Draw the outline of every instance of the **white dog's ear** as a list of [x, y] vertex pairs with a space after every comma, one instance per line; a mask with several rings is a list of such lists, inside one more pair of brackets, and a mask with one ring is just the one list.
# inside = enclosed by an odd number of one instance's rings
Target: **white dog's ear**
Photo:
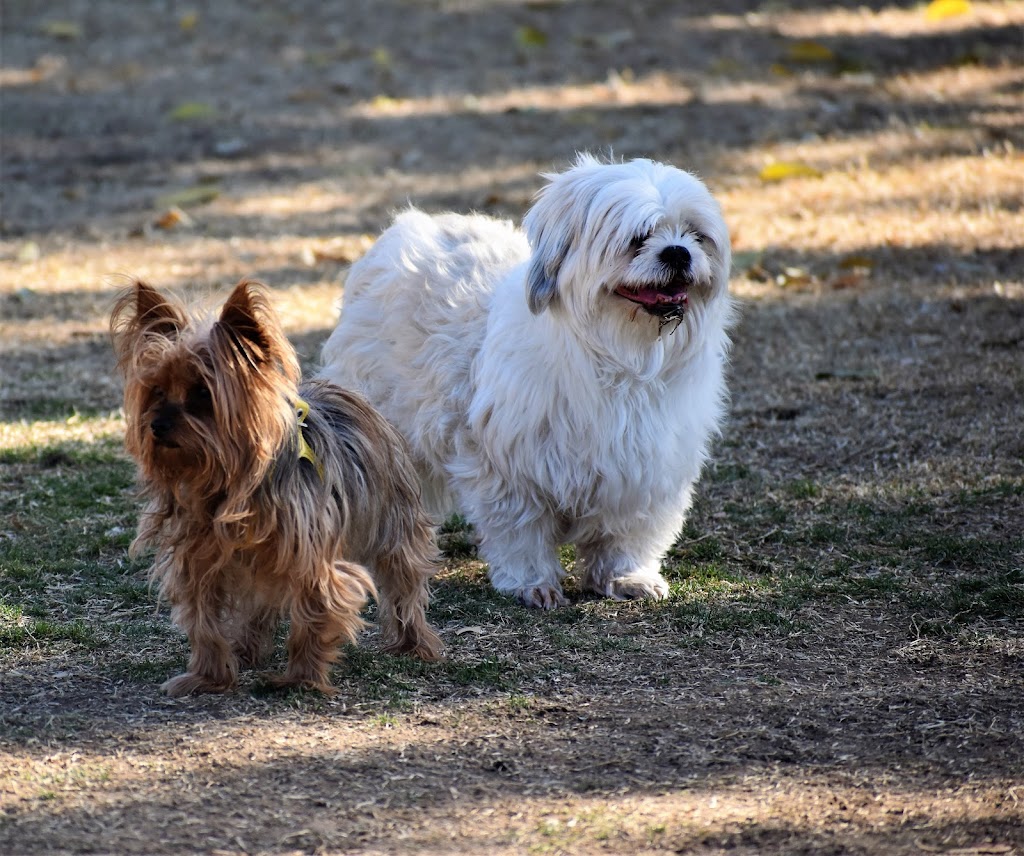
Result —
[[547, 175], [552, 181], [538, 193], [535, 203], [524, 217], [524, 225], [531, 248], [531, 259], [527, 274], [527, 300], [532, 314], [540, 314], [551, 306], [558, 297], [557, 281], [564, 261], [571, 249], [573, 232], [571, 204], [564, 191], [565, 177], [560, 175]]
[[577, 241], [582, 238], [586, 227], [590, 205], [600, 186], [591, 179], [600, 164], [596, 159], [584, 154], [579, 156], [574, 166], [562, 174], [545, 174], [550, 181], [538, 194], [535, 202], [524, 218], [524, 226], [532, 251], [527, 277], [527, 302], [532, 313], [539, 314], [549, 308], [559, 297], [557, 285], [562, 266]]
[[527, 295], [528, 307], [533, 314], [539, 314], [548, 309], [558, 296], [557, 287], [557, 280], [562, 263], [569, 251], [569, 244], [565, 242], [557, 246], [548, 247], [543, 240], [538, 241], [531, 238], [533, 252], [527, 274]]

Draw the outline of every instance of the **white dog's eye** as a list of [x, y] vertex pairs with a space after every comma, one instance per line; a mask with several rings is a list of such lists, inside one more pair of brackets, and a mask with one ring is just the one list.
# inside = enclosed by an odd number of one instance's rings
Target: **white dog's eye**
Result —
[[647, 233], [643, 235], [635, 235], [630, 241], [628, 249], [635, 255], [641, 250], [646, 242], [649, 238], [651, 233]]

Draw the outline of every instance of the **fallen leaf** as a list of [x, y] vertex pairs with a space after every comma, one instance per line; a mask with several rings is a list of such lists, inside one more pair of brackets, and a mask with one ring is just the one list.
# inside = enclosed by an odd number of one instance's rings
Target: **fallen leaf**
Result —
[[170, 193], [160, 197], [157, 201], [160, 208], [170, 209], [175, 207], [182, 208], [197, 206], [209, 203], [219, 196], [220, 190], [216, 185], [206, 184]]
[[82, 31], [81, 26], [72, 21], [62, 20], [55, 20], [43, 23], [40, 29], [44, 35], [60, 40], [67, 41], [76, 40], [81, 37]]
[[525, 48], [535, 48], [547, 46], [548, 38], [547, 34], [537, 28], [530, 26], [525, 26], [519, 28], [516, 32], [516, 41], [519, 46]]
[[393, 65], [393, 61], [391, 53], [385, 47], [378, 47], [373, 51], [372, 58], [374, 65], [381, 70], [390, 70]]
[[188, 101], [180, 104], [168, 113], [168, 118], [174, 121], [194, 121], [210, 119], [218, 115], [216, 108], [209, 104], [203, 102], [193, 101]]
[[925, 17], [929, 20], [941, 20], [971, 13], [971, 3], [967, 0], [934, 0], [925, 8]]
[[776, 284], [783, 287], [805, 285], [813, 282], [813, 276], [802, 268], [792, 267], [785, 267], [782, 272], [775, 277]]
[[833, 51], [826, 46], [818, 42], [810, 40], [802, 40], [789, 44], [786, 53], [786, 57], [789, 61], [804, 63], [829, 62], [835, 58]]
[[189, 33], [195, 30], [199, 21], [199, 16], [197, 12], [192, 11], [182, 15], [179, 19], [179, 27], [182, 32]]
[[813, 177], [818, 178], [822, 176], [822, 172], [814, 167], [801, 162], [773, 162], [762, 169], [759, 174], [762, 181], [769, 182], [775, 182], [796, 177]]
[[836, 276], [828, 283], [833, 290], [843, 290], [857, 287], [861, 285], [866, 278], [866, 274], [861, 271], [853, 271]]
[[393, 109], [402, 104], [402, 100], [385, 95], [378, 95], [371, 101], [371, 106], [376, 109]]
[[874, 267], [875, 262], [871, 257], [864, 255], [847, 255], [838, 262], [840, 268], [849, 270], [850, 269], [863, 268], [870, 269]]
[[287, 95], [287, 100], [292, 103], [308, 103], [322, 100], [323, 94], [320, 90], [311, 88], [305, 88], [292, 91]]
[[178, 227], [190, 227], [193, 223], [192, 219], [178, 206], [172, 206], [166, 210], [164, 214], [155, 221], [154, 225], [161, 229], [168, 230]]
[[749, 267], [746, 271], [747, 276], [754, 281], [759, 282], [769, 282], [772, 278], [771, 274], [759, 261]]

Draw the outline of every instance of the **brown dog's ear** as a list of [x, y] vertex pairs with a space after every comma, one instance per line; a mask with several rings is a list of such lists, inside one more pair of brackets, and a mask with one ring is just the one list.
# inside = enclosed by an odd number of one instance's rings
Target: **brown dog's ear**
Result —
[[176, 336], [185, 325], [185, 319], [179, 308], [158, 291], [142, 281], [137, 280], [134, 285], [135, 306], [136, 320], [140, 329], [168, 337]]
[[277, 332], [262, 285], [251, 280], [241, 280], [224, 304], [216, 327], [227, 335], [235, 350], [252, 365], [270, 360], [273, 341]]
[[140, 280], [136, 280], [133, 285], [123, 291], [117, 300], [112, 311], [110, 327], [118, 362], [122, 369], [128, 364], [135, 349], [147, 336], [174, 339], [186, 325], [186, 317], [180, 306]]

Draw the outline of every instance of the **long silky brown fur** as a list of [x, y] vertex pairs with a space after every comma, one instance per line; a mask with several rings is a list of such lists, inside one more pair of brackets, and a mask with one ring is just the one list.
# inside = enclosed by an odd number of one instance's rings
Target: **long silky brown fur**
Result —
[[[151, 576], [172, 606], [172, 619], [187, 633], [192, 650], [187, 671], [162, 685], [169, 696], [226, 691], [237, 684], [239, 667], [257, 666], [269, 651], [278, 621], [290, 617], [287, 670], [273, 681], [333, 692], [328, 674], [342, 641], [354, 642], [365, 622], [359, 617], [369, 595], [378, 597], [385, 650], [432, 660], [441, 657], [442, 642], [427, 622], [428, 580], [437, 566], [432, 530], [420, 505], [418, 481], [401, 437], [362, 398], [325, 381], [301, 382], [297, 359], [260, 284], [244, 280], [233, 290], [218, 318], [193, 318], [178, 300], [137, 281], [117, 299], [110, 323], [119, 369], [125, 381], [126, 448], [138, 463], [145, 505], [132, 551], [155, 547]], [[300, 456], [300, 431], [320, 466]], [[302, 428], [295, 411], [299, 398], [310, 406]]]

